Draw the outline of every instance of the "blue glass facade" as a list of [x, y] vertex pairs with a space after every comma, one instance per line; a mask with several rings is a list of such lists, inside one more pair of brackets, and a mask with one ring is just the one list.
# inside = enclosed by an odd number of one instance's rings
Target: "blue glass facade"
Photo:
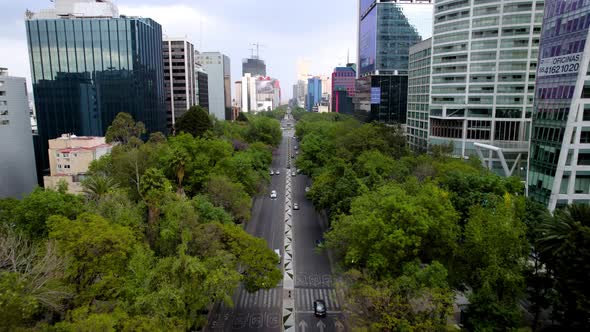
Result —
[[547, 205], [552, 210], [558, 207], [574, 203], [590, 203], [590, 121], [590, 78], [588, 70], [589, 48], [587, 41], [590, 25], [590, 0], [567, 1], [563, 0], [546, 0], [542, 34], [541, 38], [536, 83], [536, 90], [531, 140], [530, 161], [528, 180], [529, 196]]
[[322, 93], [322, 82], [320, 78], [309, 78], [308, 81], [308, 89], [306, 105], [307, 107], [307, 111], [311, 112], [314, 106], [318, 106], [321, 101]]
[[359, 70], [360, 76], [377, 73], [382, 74], [408, 74], [409, 51], [409, 47], [423, 40], [413, 25], [411, 25], [398, 4], [394, 3], [378, 3], [371, 7], [369, 2], [365, 3], [361, 2], [360, 5], [359, 54]]
[[43, 164], [48, 168], [47, 141], [66, 133], [89, 136], [103, 136], [118, 112], [128, 112], [138, 121], [143, 122], [149, 132], [166, 131], [166, 117], [162, 52], [162, 30], [158, 23], [150, 19], [121, 17], [100, 19], [96, 18], [45, 19], [26, 21], [33, 88], [37, 113], [38, 127], [43, 153]]

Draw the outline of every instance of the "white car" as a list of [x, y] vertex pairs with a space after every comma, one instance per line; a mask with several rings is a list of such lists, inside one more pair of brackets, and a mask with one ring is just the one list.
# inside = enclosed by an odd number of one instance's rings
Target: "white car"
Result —
[[293, 203], [293, 210], [299, 210], [299, 204], [297, 203]]
[[274, 171], [271, 169], [270, 171], [270, 175], [273, 176], [274, 175]]
[[278, 257], [278, 264], [282, 263], [281, 262], [281, 257], [280, 250], [278, 249], [274, 249], [274, 251]]
[[291, 174], [292, 177], [295, 177], [296, 176], [296, 172], [294, 171], [292, 171]]
[[310, 190], [309, 186], [306, 186], [305, 188], [305, 192], [309, 192]]
[[275, 172], [276, 175], [280, 175], [280, 171], [277, 169]]
[[277, 194], [276, 190], [272, 190], [270, 194], [270, 198], [272, 199], [276, 199], [277, 198]]

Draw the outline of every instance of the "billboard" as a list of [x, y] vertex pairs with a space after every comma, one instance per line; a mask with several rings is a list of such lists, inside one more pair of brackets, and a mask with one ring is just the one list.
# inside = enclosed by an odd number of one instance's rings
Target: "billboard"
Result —
[[271, 80], [256, 80], [256, 90], [257, 94], [273, 94], [274, 92], [274, 79], [269, 79]]
[[371, 104], [380, 104], [381, 102], [381, 88], [379, 87], [371, 87]]
[[359, 72], [361, 76], [375, 70], [376, 54], [377, 20], [377, 7], [374, 7], [365, 17], [360, 23], [359, 49], [360, 65]]

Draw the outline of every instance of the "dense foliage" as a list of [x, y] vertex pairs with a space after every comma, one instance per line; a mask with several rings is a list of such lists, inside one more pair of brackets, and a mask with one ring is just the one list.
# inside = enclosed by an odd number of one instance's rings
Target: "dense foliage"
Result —
[[279, 144], [281, 134], [279, 122], [268, 117], [253, 117], [247, 122], [201, 124], [205, 117], [199, 116], [191, 123], [199, 137], [184, 132], [168, 138], [160, 134], [152, 134], [147, 142], [143, 142], [144, 126], [134, 122], [129, 115], [120, 114], [107, 132], [109, 141], [118, 143], [110, 154], [92, 163], [83, 185], [84, 195], [70, 195], [63, 187], [57, 191], [39, 188], [20, 201], [12, 199], [0, 200], [0, 330], [97, 331], [181, 331], [196, 330], [204, 326], [210, 305], [219, 300], [231, 306], [233, 292], [242, 282], [249, 291], [275, 287], [282, 277], [276, 263], [276, 254], [270, 250], [264, 241], [247, 234], [239, 224], [249, 221], [252, 198], [268, 181], [267, 170], [271, 162], [273, 145]]
[[[522, 184], [518, 178], [502, 178], [482, 168], [478, 160], [463, 161], [447, 157], [444, 147], [428, 155], [412, 155], [407, 148], [401, 129], [377, 124], [362, 124], [349, 117], [338, 114], [306, 114], [300, 116], [296, 131], [301, 149], [296, 165], [313, 178], [313, 185], [307, 195], [316, 207], [327, 212], [331, 226], [326, 235], [326, 246], [337, 258], [343, 272], [341, 284], [353, 326], [388, 331], [445, 331], [456, 295], [464, 294], [468, 300], [466, 328], [476, 331], [508, 331], [528, 325], [537, 329], [540, 312], [553, 304], [554, 316], [571, 329], [587, 325], [590, 310], [588, 289], [582, 286], [589, 274], [588, 253], [590, 214], [588, 210], [579, 209], [560, 212], [551, 218], [544, 207], [525, 198]], [[535, 261], [535, 247], [539, 248], [541, 261]], [[527, 298], [530, 306], [521, 306]]]

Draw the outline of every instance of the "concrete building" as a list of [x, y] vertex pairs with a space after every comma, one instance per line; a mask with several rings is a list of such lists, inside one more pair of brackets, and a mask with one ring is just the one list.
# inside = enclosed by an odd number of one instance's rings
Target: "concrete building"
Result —
[[526, 173], [529, 137], [535, 85], [534, 78], [536, 73], [539, 39], [543, 17], [544, 0], [521, 0], [517, 1], [496, 0], [483, 2], [475, 1], [438, 1], [435, 6], [433, 39], [431, 94], [429, 122], [429, 145], [452, 143], [455, 156], [465, 158], [477, 155], [486, 166], [502, 176], [514, 175], [524, 177]]
[[185, 39], [179, 38], [164, 38], [163, 43], [164, 79], [164, 86], [166, 91], [167, 123], [169, 130], [173, 129], [177, 119], [183, 115], [190, 107], [197, 105], [197, 92], [195, 74], [195, 54], [194, 45]]
[[242, 81], [237, 81], [234, 83], [235, 89], [235, 98], [233, 101], [233, 107], [237, 107], [241, 112], [242, 104]]
[[333, 112], [349, 114], [352, 114], [352, 97], [354, 97], [356, 75], [356, 71], [350, 63], [345, 67], [336, 67], [332, 74], [331, 111]]
[[355, 112], [364, 121], [377, 121], [390, 124], [405, 124], [406, 120], [407, 104], [408, 56], [410, 46], [420, 42], [421, 38], [414, 26], [410, 24], [399, 5], [394, 1], [368, 0], [359, 0], [358, 37], [358, 68], [359, 78], [355, 91], [355, 96], [353, 100], [355, 104]]
[[590, 41], [588, 40], [590, 31], [590, 1], [568, 1], [546, 0], [544, 4], [545, 11], [536, 76], [536, 94], [531, 135], [530, 164], [527, 182], [529, 197], [545, 204], [552, 210], [570, 204], [590, 204]]
[[219, 120], [231, 120], [231, 77], [230, 58], [219, 52], [204, 52], [196, 56], [196, 62], [200, 64], [208, 74], [209, 114], [213, 115]]
[[48, 169], [48, 140], [65, 133], [74, 133], [87, 136], [103, 136], [118, 113], [126, 112], [145, 124], [148, 133], [159, 131], [166, 133], [166, 115], [161, 25], [148, 18], [119, 16], [115, 6], [108, 0], [55, 0], [54, 7], [36, 14], [27, 12], [26, 27], [36, 112], [41, 147], [37, 151], [37, 157], [42, 163], [44, 169]]
[[254, 58], [243, 59], [242, 64], [242, 76], [243, 76], [248, 73], [249, 74], [253, 76], [266, 76], [266, 65], [264, 61], [265, 60], [260, 59], [256, 56], [252, 57]]
[[411, 47], [409, 53], [408, 99], [406, 129], [407, 140], [410, 147], [414, 152], [423, 153], [427, 151], [428, 147], [429, 104], [430, 88], [432, 43], [432, 39], [428, 39]]
[[241, 110], [246, 113], [253, 112], [257, 112], [256, 84], [256, 78], [251, 75], [247, 73], [242, 77], [241, 88]]
[[64, 134], [60, 137], [55, 139], [49, 140], [49, 145], [50, 175], [44, 177], [45, 187], [55, 189], [59, 186], [60, 182], [65, 182], [68, 186], [68, 192], [76, 194], [81, 193], [83, 189], [81, 183], [87, 173], [90, 163], [111, 152], [113, 146], [105, 143], [105, 137], [80, 137], [68, 134]]
[[296, 101], [296, 106], [298, 107], [305, 108], [307, 85], [306, 81], [300, 80], [298, 80], [296, 85], [297, 89], [296, 94], [294, 94], [294, 98]]
[[320, 77], [314, 77], [308, 79], [308, 89], [306, 97], [306, 108], [308, 112], [312, 112], [315, 106], [316, 110], [321, 101], [322, 95], [322, 81]]
[[4, 157], [0, 158], [0, 199], [9, 197], [20, 198], [31, 192], [37, 183], [35, 157], [30, 117], [30, 111], [26, 87], [24, 78], [9, 76], [6, 68], [0, 68], [0, 154]]
[[197, 105], [198, 105], [208, 110], [209, 108], [209, 103], [208, 80], [208, 75], [203, 68], [199, 63], [195, 63], [195, 75], [196, 83]]

